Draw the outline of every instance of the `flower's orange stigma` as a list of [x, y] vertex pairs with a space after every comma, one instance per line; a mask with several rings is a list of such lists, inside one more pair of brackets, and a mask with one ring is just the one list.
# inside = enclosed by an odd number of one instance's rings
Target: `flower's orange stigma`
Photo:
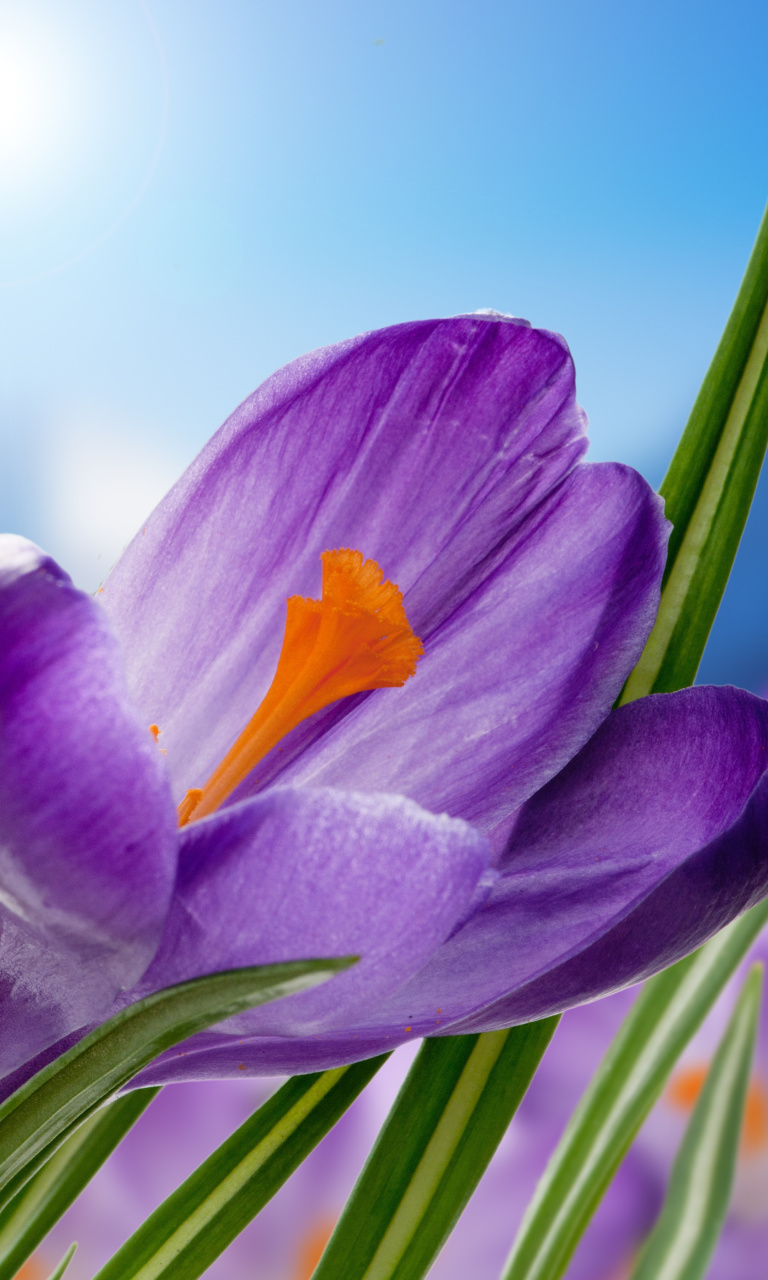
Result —
[[[753, 1155], [768, 1149], [768, 1091], [760, 1079], [754, 1076], [749, 1083], [745, 1105], [740, 1150], [742, 1156]], [[673, 1075], [667, 1093], [667, 1100], [673, 1106], [684, 1111], [690, 1111], [696, 1103], [706, 1078], [708, 1068], [703, 1063], [681, 1069]]]
[[409, 625], [398, 586], [383, 579], [382, 570], [374, 560], [365, 560], [359, 551], [341, 549], [322, 553], [322, 598], [318, 600], [294, 596], [288, 599], [284, 640], [273, 682], [254, 716], [201, 790], [188, 792], [178, 809], [180, 826], [215, 811], [274, 746], [300, 722], [336, 700], [363, 691], [402, 685], [413, 675], [424, 647]]

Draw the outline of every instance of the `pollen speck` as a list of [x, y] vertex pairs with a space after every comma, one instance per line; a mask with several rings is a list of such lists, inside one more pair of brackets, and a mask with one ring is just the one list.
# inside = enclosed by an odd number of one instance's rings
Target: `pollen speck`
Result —
[[202, 790], [198, 788], [189, 789], [178, 808], [178, 822], [179, 826], [185, 825], [189, 821], [199, 804], [203, 794]]

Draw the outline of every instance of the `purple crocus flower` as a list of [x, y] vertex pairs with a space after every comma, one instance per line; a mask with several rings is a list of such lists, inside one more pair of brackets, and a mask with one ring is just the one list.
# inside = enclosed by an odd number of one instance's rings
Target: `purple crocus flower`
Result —
[[[657, 605], [667, 531], [659, 500], [636, 472], [617, 464], [584, 465], [586, 440], [568, 348], [559, 336], [488, 314], [395, 326], [309, 355], [278, 372], [237, 410], [154, 512], [93, 602], [38, 550], [15, 538], [4, 543], [0, 583], [0, 756], [5, 1073], [147, 991], [213, 970], [308, 956], [359, 954], [360, 963], [324, 986], [242, 1015], [159, 1059], [138, 1082], [308, 1070], [356, 1060], [416, 1036], [500, 1027], [560, 1010], [646, 976], [691, 949], [768, 891], [765, 764], [768, 706], [741, 690], [701, 688], [610, 710], [649, 633]], [[265, 754], [248, 755], [241, 734], [255, 723]], [[326, 560], [322, 601], [316, 601], [322, 553], [342, 548], [344, 563]], [[276, 712], [284, 738], [261, 732]], [[173, 801], [191, 821], [177, 829]]]

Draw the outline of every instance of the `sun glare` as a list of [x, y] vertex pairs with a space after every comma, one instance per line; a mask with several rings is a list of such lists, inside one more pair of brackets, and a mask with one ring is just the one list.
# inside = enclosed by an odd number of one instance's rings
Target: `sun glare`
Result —
[[56, 131], [54, 105], [51, 99], [52, 77], [46, 73], [44, 62], [22, 46], [3, 40], [0, 46], [0, 160], [7, 179], [9, 167], [19, 174], [35, 167], [50, 148]]
[[162, 47], [142, 0], [82, 0], [62, 6], [61, 0], [2, 0], [0, 7], [0, 288], [10, 287], [62, 268], [101, 244], [130, 215], [149, 184], [162, 146], [167, 116], [167, 79]]

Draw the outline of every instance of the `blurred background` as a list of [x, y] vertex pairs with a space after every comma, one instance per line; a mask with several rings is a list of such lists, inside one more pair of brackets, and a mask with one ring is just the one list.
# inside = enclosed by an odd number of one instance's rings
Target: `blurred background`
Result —
[[[273, 369], [308, 349], [395, 321], [491, 307], [564, 332], [576, 358], [580, 398], [591, 419], [592, 458], [624, 460], [658, 483], [729, 311], [768, 192], [764, 54], [768, 12], [758, 0], [649, 0], [619, 4], [608, 0], [473, 0], [280, 0], [3, 0], [0, 10], [0, 524], [35, 539], [62, 560], [80, 584], [93, 590], [145, 515], [224, 417]], [[768, 592], [756, 591], [768, 525], [768, 495], [763, 486], [701, 676], [761, 690], [768, 682]]]
[[[658, 484], [727, 317], [768, 195], [766, 139], [768, 9], [758, 0], [580, 0], [472, 0], [280, 0], [2, 0], [0, 21], [0, 526], [29, 536], [54, 554], [82, 586], [93, 591], [150, 509], [223, 419], [272, 370], [306, 350], [403, 319], [495, 308], [565, 333], [577, 363], [579, 397], [591, 418], [591, 458], [625, 460]], [[768, 689], [768, 484], [762, 483], [701, 671], [704, 681]]]

